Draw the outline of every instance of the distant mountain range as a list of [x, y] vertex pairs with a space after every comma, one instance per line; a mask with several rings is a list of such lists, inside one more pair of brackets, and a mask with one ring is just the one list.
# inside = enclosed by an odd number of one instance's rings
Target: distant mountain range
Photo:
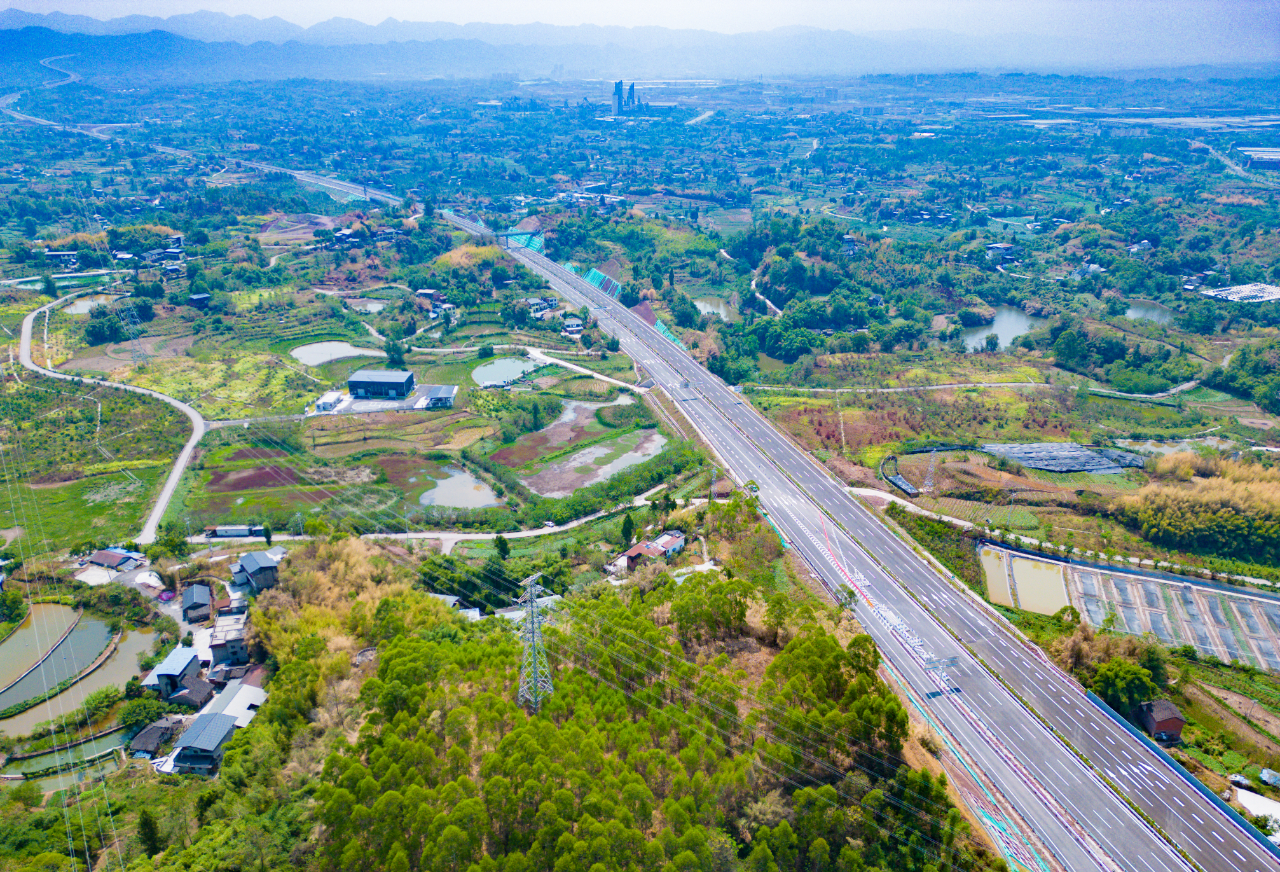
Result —
[[[964, 36], [942, 30], [863, 33], [797, 27], [737, 34], [649, 27], [626, 27], [420, 23], [389, 20], [375, 26], [339, 17], [305, 28], [276, 17], [264, 19], [203, 11], [166, 18], [131, 16], [106, 21], [60, 13], [39, 14], [10, 9], [0, 13], [0, 65], [31, 55], [82, 54], [70, 64], [87, 77], [126, 75], [173, 82], [304, 77], [336, 79], [410, 79], [487, 76], [588, 78], [817, 76], [969, 70], [1018, 70], [1056, 72], [1162, 69], [1223, 62], [1222, 46], [1171, 46], [1155, 41], [1145, 45], [1034, 36]], [[1279, 68], [1273, 55], [1248, 56], [1230, 55], [1233, 64], [1270, 64], [1271, 75]], [[1240, 73], [1262, 71], [1239, 66]]]

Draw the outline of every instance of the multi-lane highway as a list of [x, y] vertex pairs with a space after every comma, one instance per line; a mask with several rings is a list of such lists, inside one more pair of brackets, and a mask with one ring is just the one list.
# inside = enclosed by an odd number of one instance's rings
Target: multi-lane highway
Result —
[[[588, 283], [539, 254], [515, 246], [509, 252], [576, 304], [590, 306], [598, 321], [677, 403], [740, 481], [755, 480], [765, 510], [820, 579], [831, 588], [852, 587], [859, 593], [858, 616], [884, 653], [930, 707], [932, 714], [979, 764], [1064, 867], [1071, 870], [1118, 868], [1156, 872], [1189, 868], [1187, 862], [1100, 777], [1099, 772], [1183, 849], [1195, 865], [1212, 872], [1280, 868], [1274, 857], [1143, 745], [1091, 704], [1078, 685], [1017, 636], [978, 599], [945, 577], [846, 492], [842, 485], [737, 394], [643, 320]], [[479, 225], [449, 214], [452, 223], [474, 233], [487, 232]], [[941, 672], [938, 662], [952, 656], [958, 664]]]
[[[932, 716], [966, 752], [1035, 834], [1035, 839], [994, 834], [1009, 858], [1028, 869], [1042, 868], [1036, 840], [1067, 870], [1115, 869], [1172, 872], [1190, 865], [1099, 776], [1099, 772], [1176, 843], [1195, 865], [1209, 872], [1280, 869], [1280, 862], [1145, 747], [1090, 704], [1081, 689], [967, 591], [948, 580], [852, 497], [823, 469], [724, 384], [640, 318], [576, 276], [541, 255], [516, 247], [511, 254], [550, 281], [555, 289], [576, 303], [591, 306], [603, 329], [614, 335], [683, 411], [740, 482], [754, 479], [770, 517], [826, 586], [858, 591], [857, 615], [891, 663], [929, 707]], [[282, 171], [311, 183], [397, 205], [401, 197], [308, 172], [253, 162], [241, 162], [264, 171]], [[12, 96], [1, 101], [0, 110], [31, 123], [50, 123], [12, 112]], [[451, 214], [445, 217], [474, 234], [488, 230]], [[940, 670], [939, 663], [953, 656], [956, 664]], [[188, 152], [159, 147], [162, 151], [190, 157]]]

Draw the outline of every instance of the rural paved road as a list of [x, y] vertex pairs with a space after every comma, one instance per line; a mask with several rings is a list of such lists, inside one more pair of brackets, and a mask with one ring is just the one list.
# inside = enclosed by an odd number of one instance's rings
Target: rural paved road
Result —
[[32, 311], [23, 320], [18, 357], [23, 367], [33, 372], [57, 379], [112, 387], [156, 398], [178, 409], [192, 422], [192, 434], [179, 454], [152, 510], [145, 521], [141, 532], [135, 540], [140, 544], [149, 544], [155, 541], [158, 528], [193, 452], [206, 430], [205, 420], [194, 408], [174, 398], [156, 391], [131, 385], [86, 377], [75, 376], [42, 367], [34, 362], [30, 353], [34, 321], [45, 312], [55, 308], [80, 295], [95, 290], [91, 288], [71, 293]]

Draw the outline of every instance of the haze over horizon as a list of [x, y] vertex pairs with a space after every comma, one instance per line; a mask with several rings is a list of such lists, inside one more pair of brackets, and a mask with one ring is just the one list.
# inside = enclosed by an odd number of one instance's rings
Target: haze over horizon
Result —
[[1244, 50], [1269, 49], [1280, 58], [1280, 5], [1266, 0], [960, 0], [904, 0], [890, 5], [868, 0], [740, 0], [714, 0], [693, 4], [664, 0], [642, 4], [603, 4], [581, 0], [556, 0], [534, 6], [522, 0], [492, 0], [481, 9], [442, 4], [423, 4], [409, 0], [371, 0], [355, 5], [339, 0], [319, 0], [304, 4], [291, 0], [19, 0], [8, 7], [38, 14], [58, 12], [104, 20], [135, 15], [165, 17], [205, 11], [265, 19], [275, 17], [305, 28], [338, 17], [374, 26], [392, 18], [402, 22], [581, 25], [686, 28], [735, 33], [799, 26], [864, 33], [919, 30], [943, 30], [972, 35], [1024, 33], [1065, 38], [1103, 38], [1147, 44], [1159, 41], [1218, 42]]

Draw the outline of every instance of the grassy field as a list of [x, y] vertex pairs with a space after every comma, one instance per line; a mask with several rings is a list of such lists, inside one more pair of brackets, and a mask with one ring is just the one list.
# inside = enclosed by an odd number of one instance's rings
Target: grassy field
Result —
[[1031, 530], [1039, 528], [1042, 522], [1027, 508], [1018, 506], [995, 506], [985, 503], [948, 497], [936, 499], [922, 498], [916, 501], [921, 507], [938, 514], [956, 518], [978, 524], [989, 524], [1015, 530]]
[[632, 384], [636, 383], [635, 370], [631, 358], [621, 353], [608, 353], [606, 360], [596, 356], [584, 356], [565, 354], [553, 354], [549, 356], [574, 364], [614, 379]]
[[125, 368], [112, 374], [113, 378], [156, 390], [190, 404], [208, 419], [214, 420], [302, 413], [307, 403], [315, 397], [323, 387], [301, 372], [301, 364], [290, 364], [273, 354], [249, 352], [205, 361], [182, 357], [150, 361], [139, 369]]
[[158, 464], [148, 467], [134, 467], [131, 479], [122, 473], [100, 475], [60, 484], [30, 486], [23, 484], [7, 486], [0, 496], [0, 528], [22, 527], [24, 534], [14, 545], [21, 552], [34, 554], [60, 551], [87, 541], [124, 542], [136, 536], [169, 469], [168, 464]]

